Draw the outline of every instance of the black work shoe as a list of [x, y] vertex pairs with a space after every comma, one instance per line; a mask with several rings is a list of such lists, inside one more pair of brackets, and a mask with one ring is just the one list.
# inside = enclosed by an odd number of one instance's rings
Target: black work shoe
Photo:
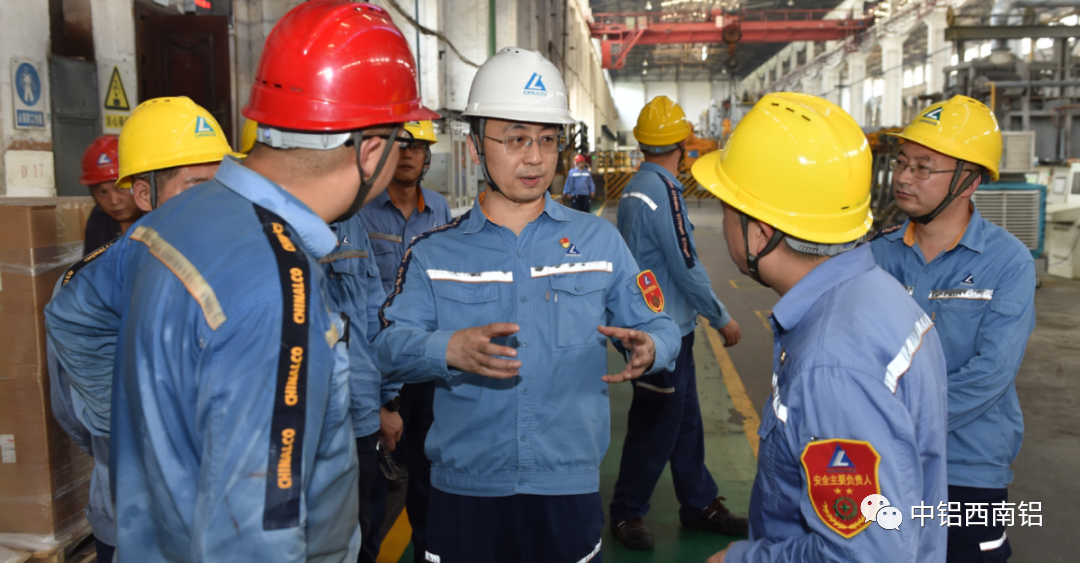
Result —
[[631, 549], [638, 550], [653, 550], [655, 543], [653, 535], [644, 524], [641, 518], [632, 518], [634, 519], [623, 520], [618, 522], [612, 521], [611, 526], [612, 531], [622, 544]]
[[723, 497], [717, 497], [693, 519], [681, 519], [682, 526], [688, 529], [699, 530], [705, 530], [724, 535], [733, 536], [747, 535], [748, 531], [748, 519], [732, 514], [721, 501], [727, 500]]

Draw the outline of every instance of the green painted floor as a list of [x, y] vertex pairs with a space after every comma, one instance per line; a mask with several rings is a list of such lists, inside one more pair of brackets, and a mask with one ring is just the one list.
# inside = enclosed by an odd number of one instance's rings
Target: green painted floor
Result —
[[[741, 426], [741, 419], [723, 382], [719, 366], [703, 328], [698, 326], [694, 353], [697, 369], [699, 396], [704, 420], [707, 465], [718, 485], [721, 495], [727, 498], [726, 504], [735, 514], [746, 515], [756, 468], [756, 460]], [[607, 563], [659, 562], [668, 563], [702, 563], [714, 553], [724, 548], [732, 541], [745, 538], [721, 536], [706, 532], [683, 530], [678, 519], [679, 506], [675, 496], [670, 470], [666, 469], [652, 497], [650, 513], [645, 517], [646, 525], [652, 530], [656, 541], [656, 550], [646, 552], [629, 550], [614, 538], [606, 524], [603, 533], [603, 560]], [[632, 397], [632, 387], [626, 383], [610, 386], [612, 421], [611, 430], [612, 442], [601, 468], [601, 491], [606, 513], [617, 477], [628, 413]], [[621, 371], [626, 361], [609, 345], [609, 374]], [[398, 561], [411, 563], [413, 555], [411, 544]]]

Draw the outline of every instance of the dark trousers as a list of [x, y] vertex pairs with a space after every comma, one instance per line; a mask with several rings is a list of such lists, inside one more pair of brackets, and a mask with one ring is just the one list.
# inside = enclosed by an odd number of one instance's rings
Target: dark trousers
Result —
[[435, 381], [416, 384], [407, 384], [403, 386], [401, 393], [402, 400], [400, 412], [404, 426], [403, 436], [395, 452], [397, 458], [406, 465], [409, 475], [406, 493], [406, 509], [412, 531], [414, 562], [423, 563], [428, 541], [428, 512], [430, 489], [430, 462], [427, 458], [424, 449], [427, 434], [433, 422], [433, 403], [435, 388]]
[[604, 519], [599, 493], [560, 496], [518, 495], [502, 497], [480, 497], [456, 495], [432, 488], [429, 509], [430, 523], [427, 561], [448, 563], [601, 563], [600, 540]]
[[628, 427], [610, 511], [613, 522], [642, 517], [649, 511], [649, 499], [666, 465], [670, 462], [676, 495], [680, 505], [680, 518], [685, 519], [693, 518], [718, 496], [718, 488], [705, 465], [703, 425], [696, 385], [695, 365], [693, 355], [694, 331], [682, 338], [681, 349], [673, 371], [666, 371], [642, 377], [634, 382], [634, 393], [628, 417]]
[[587, 213], [591, 212], [591, 196], [585, 195], [574, 195], [571, 200], [573, 209]]
[[103, 542], [95, 536], [94, 538], [97, 557], [97, 561], [101, 563], [112, 563], [116, 547]]
[[376, 490], [377, 480], [382, 475], [379, 467], [376, 447], [377, 443], [377, 433], [356, 439], [357, 453], [359, 465], [359, 523], [361, 530], [362, 546], [358, 559], [358, 563], [375, 563], [379, 548], [378, 533], [379, 529], [378, 525], [373, 525], [372, 512], [372, 505]]
[[998, 547], [997, 543], [1007, 534], [1005, 525], [967, 526], [967, 511], [969, 503], [990, 503], [985, 505], [988, 524], [993, 522], [993, 503], [1007, 502], [1007, 488], [989, 489], [955, 486], [948, 486], [948, 499], [950, 503], [960, 502], [964, 526], [948, 526], [947, 563], [1003, 563], [1012, 555], [1011, 546], [1007, 538]]

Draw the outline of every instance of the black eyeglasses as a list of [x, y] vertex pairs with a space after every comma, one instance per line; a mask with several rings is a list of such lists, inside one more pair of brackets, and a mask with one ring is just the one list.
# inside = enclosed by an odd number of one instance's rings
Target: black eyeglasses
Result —
[[[909, 169], [914, 177], [921, 180], [928, 180], [932, 174], [945, 173], [955, 173], [955, 169], [941, 170], [934, 170], [922, 164], [902, 162], [895, 158], [892, 158], [889, 163], [894, 174], [900, 174], [905, 168]], [[976, 170], [964, 169], [964, 171], [973, 172], [977, 172]]]
[[550, 154], [558, 153], [564, 148], [565, 138], [560, 135], [542, 135], [537, 139], [523, 135], [509, 135], [503, 139], [487, 136], [484, 138], [503, 144], [506, 154], [511, 155], [517, 155], [522, 154], [532, 147], [534, 143], [538, 144], [541, 153]]

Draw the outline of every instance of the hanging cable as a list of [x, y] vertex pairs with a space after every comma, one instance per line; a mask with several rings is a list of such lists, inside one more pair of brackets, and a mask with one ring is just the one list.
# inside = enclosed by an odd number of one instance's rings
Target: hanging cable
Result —
[[404, 10], [395, 0], [385, 0], [399, 15], [407, 21], [422, 34], [435, 37], [443, 41], [462, 62], [472, 67], [479, 68], [478, 64], [463, 56], [450, 40], [440, 32], [432, 30], [422, 25], [415, 19], [407, 13]]

